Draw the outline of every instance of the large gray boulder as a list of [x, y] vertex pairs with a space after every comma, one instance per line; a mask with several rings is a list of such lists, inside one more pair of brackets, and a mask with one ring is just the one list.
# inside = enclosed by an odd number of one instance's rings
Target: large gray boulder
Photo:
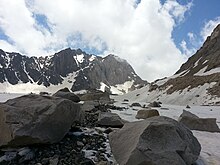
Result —
[[194, 163], [197, 159], [201, 151], [201, 147], [197, 139], [193, 136], [192, 132], [183, 125], [172, 119], [167, 117], [161, 116], [157, 116], [144, 120], [130, 123], [126, 123], [121, 129], [114, 132], [110, 134], [110, 145], [114, 156], [117, 162], [121, 165], [185, 165], [190, 165]]
[[65, 88], [61, 89], [52, 95], [55, 97], [59, 97], [64, 98], [70, 100], [74, 102], [80, 102], [80, 98], [76, 95], [74, 93], [70, 92], [68, 88]]
[[135, 117], [135, 118], [140, 119], [145, 119], [155, 116], [159, 116], [159, 114], [158, 110], [154, 109], [142, 109], [138, 111], [136, 116]]
[[123, 126], [124, 125], [124, 121], [120, 118], [120, 116], [115, 113], [107, 112], [101, 112], [99, 115], [98, 120], [98, 124], [102, 126], [115, 127], [119, 127], [119, 128]]
[[60, 141], [65, 135], [69, 130], [74, 121], [77, 121], [81, 119], [81, 111], [80, 104], [75, 103], [69, 100], [56, 97], [35, 95], [36, 94], [31, 94], [12, 99], [7, 101], [7, 102], [0, 104], [0, 146], [20, 146], [32, 144], [45, 143], [54, 143]]
[[205, 131], [210, 132], [220, 132], [220, 130], [216, 122], [216, 118], [200, 118], [194, 114], [188, 111], [184, 110], [183, 111], [183, 112], [180, 116], [178, 120], [178, 121], [186, 126], [190, 129], [193, 130]]

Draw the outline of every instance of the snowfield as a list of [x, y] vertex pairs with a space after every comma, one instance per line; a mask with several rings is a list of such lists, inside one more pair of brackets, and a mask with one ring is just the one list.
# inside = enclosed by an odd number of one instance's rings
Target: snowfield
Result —
[[[202, 131], [193, 131], [194, 136], [196, 136], [200, 143], [202, 147], [200, 157], [197, 162], [197, 165], [220, 165], [220, 148], [219, 150], [220, 144], [220, 133], [213, 133]], [[162, 103], [162, 107], [153, 109], [157, 109], [162, 116], [167, 116], [177, 120], [180, 115], [181, 114], [183, 109], [187, 110], [195, 114], [200, 117], [213, 118], [217, 118], [217, 123], [220, 128], [220, 106], [192, 106], [190, 105], [191, 108], [186, 108], [186, 106], [179, 105], [163, 104]], [[127, 102], [123, 101], [125, 97], [126, 96], [112, 96], [112, 97], [116, 102], [114, 103], [116, 106], [125, 107], [125, 110], [121, 111], [116, 110], [112, 110], [113, 113], [117, 113], [122, 119], [129, 121], [135, 121], [139, 120], [135, 118], [137, 111], [142, 108], [140, 107], [130, 107], [130, 105], [134, 102], [139, 102], [142, 106], [144, 105], [148, 106], [148, 103], [144, 101], [132, 100], [132, 99]], [[10, 99], [21, 96], [22, 94], [18, 94], [0, 93], [0, 102], [4, 102]]]
[[[194, 135], [199, 141], [202, 147], [201, 154], [200, 152], [200, 157], [197, 162], [197, 165], [220, 165], [220, 149], [219, 151], [220, 143], [220, 133], [213, 133], [202, 131], [192, 131]], [[220, 128], [220, 106], [191, 106], [190, 104], [190, 108], [186, 108], [186, 106], [179, 105], [163, 104], [162, 103], [162, 107], [158, 108], [153, 107], [153, 109], [157, 109], [159, 112], [161, 116], [166, 116], [175, 119], [176, 121], [181, 114], [182, 114], [183, 110], [184, 109], [191, 112], [199, 117], [204, 118], [217, 118], [217, 123]], [[123, 95], [121, 96], [112, 96], [112, 97], [116, 102], [115, 101], [115, 106], [123, 107], [127, 108], [123, 111], [112, 110], [113, 113], [117, 113], [122, 119], [129, 121], [139, 121], [135, 117], [138, 110], [143, 108], [139, 107], [130, 107], [131, 103], [137, 102], [141, 104], [142, 106], [145, 105], [147, 106], [149, 103], [142, 101], [133, 100], [129, 100], [129, 98]], [[123, 100], [128, 98], [129, 102], [123, 101]], [[129, 95], [124, 94], [127, 96]]]

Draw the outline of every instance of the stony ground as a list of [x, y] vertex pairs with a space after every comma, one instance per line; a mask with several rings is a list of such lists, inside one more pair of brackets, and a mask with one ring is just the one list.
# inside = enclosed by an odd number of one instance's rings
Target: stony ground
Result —
[[0, 149], [0, 164], [3, 165], [57, 165], [92, 165], [96, 164], [103, 165], [111, 165], [115, 162], [111, 152], [108, 140], [108, 135], [112, 130], [111, 128], [107, 128], [99, 127], [96, 123], [98, 119], [98, 114], [100, 111], [105, 112], [110, 111], [109, 108], [116, 109], [118, 108], [113, 106], [107, 105], [99, 105], [91, 111], [85, 114], [85, 120], [82, 124], [75, 123], [69, 132], [59, 143], [53, 144], [43, 145], [27, 146], [22, 148], [12, 149]]

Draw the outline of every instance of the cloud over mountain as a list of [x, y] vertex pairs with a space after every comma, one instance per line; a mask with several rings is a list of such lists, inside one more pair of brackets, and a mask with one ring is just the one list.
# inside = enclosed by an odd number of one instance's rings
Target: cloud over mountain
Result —
[[92, 51], [105, 55], [109, 53], [113, 53], [127, 60], [141, 77], [150, 81], [162, 77], [170, 75], [179, 68], [180, 64], [186, 60], [186, 56], [177, 48], [173, 40], [172, 35], [173, 30], [180, 22], [184, 21], [185, 13], [190, 10], [192, 3], [182, 5], [173, 0], [168, 0], [163, 4], [158, 0], [143, 0], [138, 3], [134, 0], [93, 0], [89, 1], [81, 0], [66, 0], [65, 2], [61, 0], [29, 0], [31, 1], [19, 0], [14, 1], [0, 0], [0, 29], [5, 36], [5, 40], [0, 40], [0, 47], [8, 51], [18, 51], [30, 55], [38, 55], [51, 54], [65, 47], [79, 48]]

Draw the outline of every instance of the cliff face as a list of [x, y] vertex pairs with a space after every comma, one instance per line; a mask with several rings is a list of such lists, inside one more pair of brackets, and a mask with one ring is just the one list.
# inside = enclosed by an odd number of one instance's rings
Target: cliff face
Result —
[[30, 57], [22, 55], [18, 53], [11, 53], [0, 50], [0, 83], [7, 83], [11, 85], [24, 84], [33, 84], [46, 87], [50, 87], [51, 85], [59, 87], [62, 83], [63, 86], [65, 82], [69, 88], [70, 87], [72, 91], [75, 91], [87, 89], [99, 89], [103, 83], [106, 89], [110, 90], [111, 86], [115, 86], [119, 84], [123, 84], [129, 81], [133, 83], [128, 87], [134, 89], [140, 86], [147, 84], [147, 82], [142, 80], [134, 71], [132, 67], [124, 60], [118, 57], [113, 55], [109, 55], [103, 58], [98, 56], [88, 54], [79, 49], [76, 50], [66, 49], [54, 54], [50, 56], [40, 57]]

